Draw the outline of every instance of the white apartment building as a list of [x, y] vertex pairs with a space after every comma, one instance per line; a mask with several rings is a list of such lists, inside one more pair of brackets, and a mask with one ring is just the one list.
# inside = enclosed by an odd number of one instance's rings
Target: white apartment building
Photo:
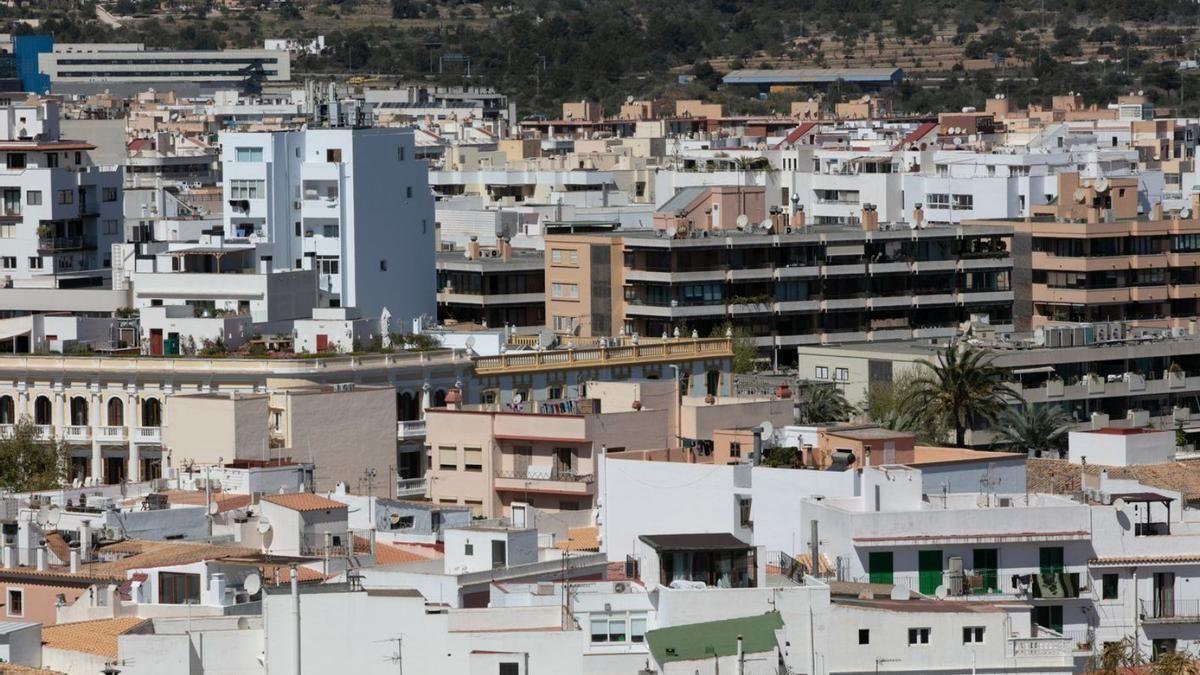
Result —
[[331, 128], [257, 133], [224, 133], [220, 136], [225, 199], [224, 226], [228, 237], [271, 244], [258, 255], [274, 269], [316, 270], [321, 306], [356, 306], [364, 316], [380, 316], [386, 307], [396, 325], [408, 325], [412, 319], [435, 314], [434, 214], [425, 165], [415, 159], [412, 133], [408, 130]]
[[55, 92], [88, 88], [98, 91], [112, 85], [134, 85], [150, 83], [178, 83], [182, 85], [217, 87], [244, 81], [250, 72], [260, 71], [262, 79], [272, 81], [290, 81], [290, 59], [288, 51], [264, 49], [206, 50], [168, 50], [148, 49], [141, 43], [61, 43], [55, 45], [54, 51], [38, 54], [38, 70], [48, 76]]
[[[0, 282], [0, 286], [32, 288], [72, 288], [102, 285], [111, 265], [111, 244], [122, 241], [122, 169], [92, 165], [88, 152], [95, 147], [86, 142], [61, 139], [57, 102], [37, 100], [10, 105], [0, 110]], [[7, 313], [12, 307], [0, 307], [0, 317]]]

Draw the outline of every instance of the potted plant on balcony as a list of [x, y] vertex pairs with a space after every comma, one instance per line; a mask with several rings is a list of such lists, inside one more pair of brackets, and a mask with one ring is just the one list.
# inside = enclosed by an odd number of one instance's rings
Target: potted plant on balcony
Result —
[[1184, 386], [1186, 382], [1186, 374], [1181, 366], [1176, 362], [1172, 360], [1165, 374], [1167, 381], [1168, 387], [1175, 388], [1179, 388]]
[[1061, 378], [1056, 372], [1051, 372], [1046, 381], [1046, 397], [1060, 397], [1064, 395], [1064, 383]]
[[1100, 393], [1104, 393], [1104, 379], [1097, 373], [1093, 371], [1088, 373], [1086, 377], [1086, 386], [1088, 394]]

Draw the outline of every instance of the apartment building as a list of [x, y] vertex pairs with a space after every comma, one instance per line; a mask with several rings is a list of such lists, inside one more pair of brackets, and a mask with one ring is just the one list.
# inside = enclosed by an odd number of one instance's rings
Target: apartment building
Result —
[[224, 223], [228, 236], [271, 245], [257, 255], [275, 269], [313, 270], [317, 273], [321, 306], [356, 306], [365, 316], [380, 316], [386, 307], [396, 325], [408, 325], [414, 318], [435, 316], [434, 215], [424, 164], [414, 159], [412, 131], [396, 129], [312, 128], [303, 130], [256, 133], [231, 132], [220, 135], [225, 200]]
[[438, 320], [475, 323], [495, 327], [540, 327], [544, 325], [545, 296], [543, 255], [540, 251], [525, 249], [514, 250], [508, 241], [499, 238], [494, 247], [484, 247], [471, 240], [463, 251], [444, 251], [437, 254], [437, 282]]
[[1014, 261], [1019, 269], [1029, 270], [1030, 277], [1017, 280], [1014, 310], [1016, 327], [1027, 330], [1053, 321], [1124, 321], [1133, 326], [1176, 327], [1197, 315], [1199, 295], [1195, 267], [1200, 221], [1193, 207], [1165, 216], [1157, 205], [1146, 218], [1138, 216], [1136, 183], [1132, 180], [1080, 180], [1078, 174], [1059, 174], [1059, 193], [1071, 197], [1035, 211], [1042, 217], [1014, 223]]
[[37, 70], [49, 79], [51, 89], [57, 93], [95, 93], [115, 89], [132, 93], [154, 85], [170, 85], [178, 90], [207, 91], [241, 84], [253, 75], [264, 81], [288, 81], [290, 77], [290, 58], [287, 51], [247, 49], [229, 50], [190, 50], [148, 49], [140, 43], [61, 43], [53, 45], [53, 50], [37, 54]]
[[596, 457], [601, 454], [618, 455], [628, 451], [668, 448], [710, 440], [718, 428], [748, 429], [764, 422], [783, 425], [793, 420], [791, 399], [732, 397], [721, 394], [725, 387], [718, 372], [684, 372], [678, 381], [665, 379], [636, 382], [586, 382], [577, 397], [567, 397], [560, 386], [545, 400], [517, 396], [511, 404], [497, 404], [497, 391], [482, 390], [483, 404], [467, 406], [449, 402], [446, 408], [426, 410], [426, 440], [429, 450], [429, 497], [436, 502], [470, 505], [486, 517], [504, 516], [523, 523], [528, 509], [550, 512], [590, 512], [596, 501]]
[[987, 314], [995, 325], [1011, 323], [1011, 258], [1008, 251], [1009, 226], [988, 225], [969, 227], [932, 226], [916, 228], [877, 221], [874, 209], [863, 210], [863, 226], [807, 227], [802, 213], [789, 220], [785, 214], [773, 214], [762, 224], [710, 226], [711, 193], [707, 188], [695, 194], [684, 207], [655, 219], [655, 231], [616, 231], [605, 234], [554, 234], [546, 236], [547, 327], [560, 335], [654, 335], [694, 332], [707, 336], [731, 323], [745, 329], [763, 349], [777, 350], [802, 344], [897, 340], [955, 335], [958, 324], [974, 314]]
[[111, 266], [111, 244], [122, 242], [122, 170], [118, 167], [95, 166], [88, 153], [96, 147], [87, 142], [62, 139], [59, 127], [59, 106], [55, 101], [34, 99], [0, 108], [0, 154], [3, 158], [0, 227], [0, 278], [6, 282], [2, 286], [29, 288], [73, 288], [104, 285]]

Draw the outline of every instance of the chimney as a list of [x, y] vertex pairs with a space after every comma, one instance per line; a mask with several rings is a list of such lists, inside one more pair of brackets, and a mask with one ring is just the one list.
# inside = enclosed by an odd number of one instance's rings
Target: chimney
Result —
[[498, 245], [502, 261], [507, 262], [511, 260], [512, 250], [510, 242], [507, 238], [498, 238]]
[[79, 551], [82, 562], [91, 562], [91, 537], [90, 520], [84, 518], [79, 527]]
[[914, 229], [921, 229], [923, 226], [924, 217], [922, 204], [916, 204], [913, 211]]
[[864, 231], [873, 231], [878, 229], [877, 212], [874, 205], [870, 204], [863, 204], [861, 215], [861, 226]]
[[273, 257], [269, 255], [259, 257], [259, 273], [264, 274], [269, 274], [273, 272]]
[[1192, 201], [1191, 210], [1193, 219], [1200, 219], [1200, 192], [1194, 192], [1192, 195]]
[[1154, 205], [1152, 209], [1152, 214], [1151, 218], [1155, 221], [1159, 221], [1163, 220], [1163, 205], [1161, 201], [1157, 201]]
[[14, 547], [5, 544], [0, 551], [0, 562], [6, 570], [15, 566], [15, 552]]
[[69, 554], [70, 570], [72, 574], [78, 573], [80, 569], [80, 554], [78, 550], [72, 549]]
[[47, 554], [47, 548], [45, 543], [43, 540], [39, 545], [36, 551], [36, 569], [39, 571], [45, 571], [48, 569]]
[[804, 231], [806, 228], [806, 215], [803, 205], [797, 205], [794, 220], [794, 227], [799, 230]]
[[476, 260], [480, 258], [480, 246], [476, 235], [472, 235], [467, 245], [467, 259], [472, 260]]

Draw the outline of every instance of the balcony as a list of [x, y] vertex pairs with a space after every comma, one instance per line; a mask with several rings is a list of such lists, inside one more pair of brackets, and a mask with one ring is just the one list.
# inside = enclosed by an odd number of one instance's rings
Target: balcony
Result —
[[102, 426], [96, 428], [96, 439], [102, 442], [125, 442], [127, 435], [126, 428], [122, 426]]
[[85, 248], [85, 239], [81, 236], [74, 237], [40, 237], [38, 243], [38, 251], [42, 253], [51, 253], [55, 252], [79, 250]]
[[1143, 624], [1185, 624], [1200, 623], [1200, 599], [1168, 599], [1141, 600], [1140, 614]]
[[423, 439], [426, 435], [426, 420], [408, 420], [398, 421], [397, 425], [398, 437], [399, 441]]
[[134, 440], [139, 443], [161, 443], [161, 427], [137, 427], [134, 436]]
[[423, 477], [419, 478], [401, 479], [397, 480], [397, 488], [396, 497], [400, 499], [411, 498], [418, 498], [426, 496], [427, 479]]
[[495, 477], [495, 490], [500, 491], [589, 496], [595, 493], [594, 475], [579, 475], [569, 470], [556, 469], [548, 467], [529, 467], [524, 469], [510, 470], [497, 470]]
[[54, 434], [53, 425], [36, 425], [34, 429], [35, 438], [40, 441], [48, 441], [52, 439]]
[[71, 425], [63, 428], [63, 439], [69, 442], [90, 442], [91, 438], [91, 432], [90, 427], [83, 425]]
[[1064, 658], [1072, 656], [1075, 646], [1072, 639], [1044, 628], [1038, 628], [1038, 636], [1026, 638], [1010, 638], [1009, 643], [1011, 656], [1018, 658], [1049, 658], [1057, 657]]

